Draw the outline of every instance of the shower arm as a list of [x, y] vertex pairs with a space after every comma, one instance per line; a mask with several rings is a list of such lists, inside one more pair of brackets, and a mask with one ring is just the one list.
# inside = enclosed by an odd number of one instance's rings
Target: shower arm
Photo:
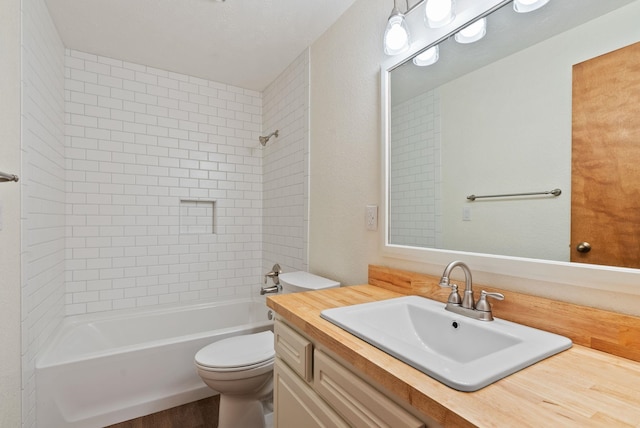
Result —
[[277, 138], [279, 135], [279, 130], [277, 130], [266, 136], [260, 136], [259, 139], [260, 143], [262, 146], [266, 146], [266, 144], [269, 140], [270, 138], [274, 136]]

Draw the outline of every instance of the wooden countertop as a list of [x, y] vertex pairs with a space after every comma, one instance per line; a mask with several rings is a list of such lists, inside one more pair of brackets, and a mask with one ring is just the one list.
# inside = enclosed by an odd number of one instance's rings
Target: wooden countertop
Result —
[[270, 296], [267, 302], [281, 317], [407, 403], [445, 426], [458, 427], [507, 427], [517, 425], [523, 427], [640, 427], [640, 363], [575, 344], [570, 349], [520, 371], [478, 391], [470, 393], [457, 391], [446, 386], [361, 340], [320, 317], [320, 312], [325, 309], [398, 297], [404, 294], [371, 285], [360, 285], [310, 292]]

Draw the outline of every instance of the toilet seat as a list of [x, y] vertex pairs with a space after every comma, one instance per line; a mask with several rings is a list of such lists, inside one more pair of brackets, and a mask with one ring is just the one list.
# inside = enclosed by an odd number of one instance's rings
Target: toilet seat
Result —
[[223, 373], [228, 372], [228, 373], [237, 372], [246, 372], [253, 371], [256, 369], [260, 369], [263, 367], [273, 367], [274, 362], [275, 358], [254, 364], [240, 367], [227, 368], [213, 367], [201, 365], [196, 362], [196, 366], [201, 370], [206, 371], [214, 371], [219, 373]]
[[265, 331], [259, 333], [237, 336], [221, 340], [213, 343], [203, 348], [195, 354], [195, 362], [201, 369], [222, 372], [244, 371], [248, 370], [257, 369], [264, 366], [272, 365], [275, 358], [274, 336], [272, 331]]

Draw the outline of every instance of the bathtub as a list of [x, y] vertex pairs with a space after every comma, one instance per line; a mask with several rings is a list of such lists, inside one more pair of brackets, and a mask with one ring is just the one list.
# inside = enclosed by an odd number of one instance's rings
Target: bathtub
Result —
[[67, 318], [36, 361], [36, 373], [37, 425], [44, 428], [73, 427], [102, 427], [215, 395], [201, 380], [195, 370], [193, 361], [195, 353], [205, 345], [228, 337], [272, 329], [273, 325], [263, 300], [237, 299], [220, 302], [103, 314], [84, 315]]

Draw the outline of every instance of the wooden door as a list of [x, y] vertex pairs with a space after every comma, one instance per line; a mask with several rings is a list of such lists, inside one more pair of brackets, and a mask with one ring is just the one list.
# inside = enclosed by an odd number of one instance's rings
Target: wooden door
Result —
[[[571, 261], [596, 264], [640, 268], [640, 42], [573, 66], [572, 183], [571, 234]], [[577, 247], [582, 242], [588, 242], [592, 249], [588, 252], [578, 252]]]

